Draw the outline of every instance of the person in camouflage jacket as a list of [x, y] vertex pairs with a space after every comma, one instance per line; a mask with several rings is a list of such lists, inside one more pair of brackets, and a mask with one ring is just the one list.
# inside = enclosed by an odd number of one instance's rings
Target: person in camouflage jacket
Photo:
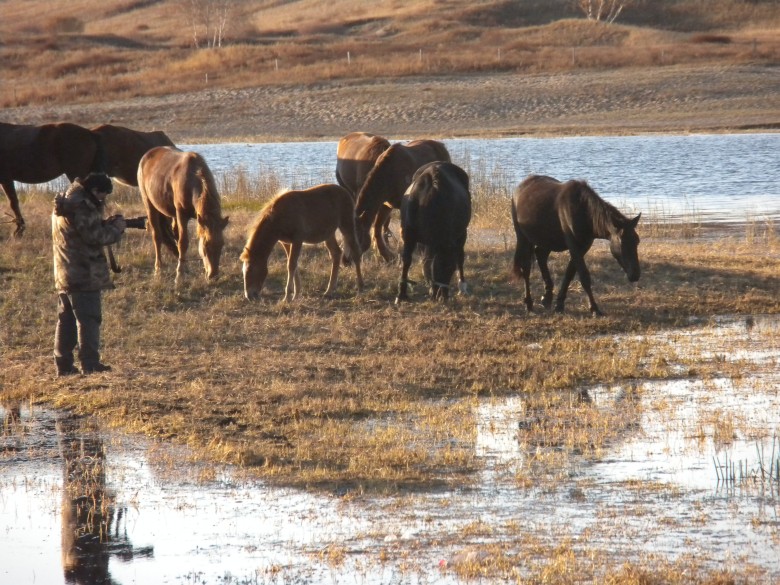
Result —
[[102, 320], [101, 294], [103, 290], [113, 288], [104, 247], [119, 242], [126, 228], [125, 219], [121, 216], [104, 219], [105, 200], [112, 190], [111, 180], [104, 174], [93, 173], [82, 179], [76, 179], [66, 192], [55, 197], [52, 218], [52, 231], [55, 285], [58, 292], [58, 319], [55, 334], [54, 352], [58, 376], [79, 373], [74, 364], [74, 348], [79, 347], [78, 357], [84, 374], [107, 371], [111, 368], [100, 362], [100, 328]]

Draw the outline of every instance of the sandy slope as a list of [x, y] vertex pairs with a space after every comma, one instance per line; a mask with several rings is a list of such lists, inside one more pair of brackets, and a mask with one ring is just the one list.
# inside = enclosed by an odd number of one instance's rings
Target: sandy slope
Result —
[[735, 67], [658, 67], [654, 69], [582, 72], [553, 75], [498, 74], [351, 82], [343, 80], [307, 86], [204, 90], [196, 93], [136, 99], [86, 105], [17, 108], [3, 111], [4, 121], [33, 124], [65, 119], [87, 125], [109, 122], [145, 129], [163, 129], [179, 142], [234, 139], [257, 140], [335, 139], [352, 130], [373, 131], [393, 138], [547, 134], [628, 134], [648, 132], [706, 132], [780, 128], [780, 68], [747, 65]]

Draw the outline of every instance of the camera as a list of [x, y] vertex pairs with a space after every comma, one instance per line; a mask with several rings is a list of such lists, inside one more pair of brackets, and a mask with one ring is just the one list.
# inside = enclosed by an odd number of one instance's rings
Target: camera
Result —
[[147, 216], [138, 216], [140, 217], [129, 218], [125, 218], [126, 228], [139, 229], [145, 230], [146, 226]]

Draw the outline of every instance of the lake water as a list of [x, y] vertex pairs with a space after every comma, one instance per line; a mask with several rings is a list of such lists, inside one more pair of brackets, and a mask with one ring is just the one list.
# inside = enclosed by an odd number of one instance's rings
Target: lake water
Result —
[[[780, 133], [705, 135], [665, 135], [610, 137], [468, 139], [444, 139], [454, 161], [467, 170], [476, 184], [482, 179], [497, 181], [511, 189], [530, 173], [550, 175], [559, 179], [578, 178], [587, 180], [602, 197], [616, 205], [627, 214], [642, 211], [645, 218], [664, 220], [682, 217], [689, 220], [730, 222], [779, 221], [780, 217]], [[272, 172], [289, 188], [302, 188], [323, 182], [334, 182], [336, 142], [189, 144], [180, 147], [201, 153], [217, 175], [241, 168], [252, 176]]]

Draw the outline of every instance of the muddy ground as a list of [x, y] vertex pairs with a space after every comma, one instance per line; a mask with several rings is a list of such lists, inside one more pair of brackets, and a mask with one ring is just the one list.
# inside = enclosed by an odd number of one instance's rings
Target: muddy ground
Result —
[[749, 65], [721, 67], [707, 65], [658, 67], [651, 69], [576, 72], [557, 74], [494, 73], [428, 78], [415, 77], [387, 80], [340, 80], [303, 86], [261, 86], [243, 89], [209, 89], [187, 94], [137, 98], [93, 104], [52, 105], [4, 109], [3, 121], [34, 124], [63, 120], [84, 124], [113, 123], [141, 129], [162, 129], [179, 142], [244, 140], [273, 141], [336, 139], [352, 130], [370, 131], [394, 138], [488, 136], [629, 134], [652, 132], [718, 132], [780, 129], [780, 70], [776, 67]]

